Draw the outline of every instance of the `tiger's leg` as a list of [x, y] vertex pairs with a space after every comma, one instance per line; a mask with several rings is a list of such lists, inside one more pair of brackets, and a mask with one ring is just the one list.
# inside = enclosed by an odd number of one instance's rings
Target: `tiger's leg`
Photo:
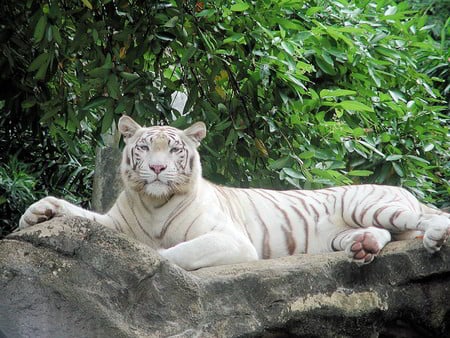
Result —
[[422, 205], [413, 208], [409, 208], [397, 203], [387, 203], [376, 203], [367, 205], [361, 204], [359, 206], [360, 210], [357, 210], [358, 206], [352, 210], [348, 210], [344, 215], [343, 219], [346, 225], [355, 228], [364, 228], [373, 227], [387, 230], [393, 234], [414, 233], [414, 231], [419, 231], [423, 232], [423, 243], [425, 247], [429, 252], [433, 253], [440, 250], [441, 246], [446, 242], [450, 234], [450, 215]]
[[389, 231], [385, 229], [381, 229], [372, 227], [362, 229], [357, 229], [349, 228], [338, 233], [333, 239], [331, 245], [334, 251], [344, 251], [350, 259], [359, 265], [371, 263], [386, 244], [391, 241], [391, 235]]
[[439, 251], [441, 247], [447, 240], [450, 234], [450, 216], [433, 209], [423, 208], [424, 213], [419, 211], [412, 211], [402, 207], [396, 206], [388, 206], [384, 205], [379, 207], [373, 214], [372, 225], [388, 230], [394, 234], [415, 231], [421, 231], [424, 233], [423, 238], [424, 247], [431, 253]]
[[19, 224], [19, 229], [23, 229], [46, 221], [55, 217], [66, 216], [78, 216], [90, 219], [108, 227], [112, 227], [105, 215], [101, 215], [84, 209], [64, 200], [49, 196], [36, 202], [29, 207], [27, 209], [20, 219]]
[[441, 247], [445, 244], [448, 239], [450, 235], [450, 215], [448, 216], [436, 214], [424, 214], [419, 217], [419, 220], [416, 229], [424, 231], [423, 242], [425, 248], [431, 253], [439, 251]]
[[161, 256], [178, 265], [186, 270], [194, 270], [206, 267], [219, 265], [239, 263], [257, 260], [258, 256], [255, 248], [247, 238], [239, 235], [234, 236], [220, 232], [209, 232], [193, 239], [176, 245], [167, 249], [162, 249], [158, 250]]

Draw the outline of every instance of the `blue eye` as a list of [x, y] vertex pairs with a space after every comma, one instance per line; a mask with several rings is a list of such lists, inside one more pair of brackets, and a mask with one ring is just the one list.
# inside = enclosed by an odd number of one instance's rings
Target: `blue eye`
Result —
[[181, 151], [182, 149], [183, 148], [174, 147], [170, 149], [171, 154], [172, 153], [176, 153]]
[[149, 147], [146, 145], [137, 145], [137, 147], [136, 147], [138, 150], [147, 151], [149, 150]]

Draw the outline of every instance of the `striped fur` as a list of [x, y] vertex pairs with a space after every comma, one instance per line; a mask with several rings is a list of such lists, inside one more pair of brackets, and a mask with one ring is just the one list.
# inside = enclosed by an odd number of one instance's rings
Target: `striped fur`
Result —
[[161, 255], [188, 270], [209, 266], [272, 258], [303, 253], [318, 253], [334, 251], [345, 251], [349, 258], [359, 264], [369, 263], [392, 238], [397, 239], [412, 238], [422, 234], [425, 248], [432, 253], [438, 251], [450, 234], [450, 215], [424, 205], [405, 189], [379, 185], [362, 185], [338, 187], [312, 191], [302, 190], [277, 191], [261, 189], [244, 189], [224, 187], [212, 184], [202, 178], [200, 159], [196, 149], [206, 133], [204, 123], [198, 123], [183, 131], [168, 126], [142, 128], [129, 117], [121, 117], [119, 128], [126, 142], [121, 169], [125, 188], [110, 211], [103, 216], [80, 208], [60, 199], [48, 197], [32, 205], [21, 218], [20, 227], [32, 225], [54, 216], [75, 215], [86, 217], [131, 236], [157, 249]]

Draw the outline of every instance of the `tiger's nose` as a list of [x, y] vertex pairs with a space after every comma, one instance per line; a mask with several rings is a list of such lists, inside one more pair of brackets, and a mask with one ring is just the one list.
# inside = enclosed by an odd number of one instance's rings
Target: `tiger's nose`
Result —
[[150, 169], [156, 173], [156, 174], [160, 174], [161, 172], [167, 168], [167, 166], [166, 165], [156, 164], [152, 164], [154, 165], [149, 165]]

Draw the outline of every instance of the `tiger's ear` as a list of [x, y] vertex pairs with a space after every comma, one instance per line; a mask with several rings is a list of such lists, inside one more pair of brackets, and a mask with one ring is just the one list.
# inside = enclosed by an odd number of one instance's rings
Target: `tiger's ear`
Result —
[[197, 147], [199, 145], [201, 141], [206, 135], [206, 127], [205, 123], [201, 122], [196, 122], [188, 128], [184, 130], [184, 134], [194, 141]]
[[134, 135], [137, 130], [141, 128], [141, 126], [137, 123], [130, 117], [125, 115], [123, 115], [119, 120], [118, 124], [118, 128], [121, 134], [124, 136], [125, 140], [129, 139], [130, 138]]

